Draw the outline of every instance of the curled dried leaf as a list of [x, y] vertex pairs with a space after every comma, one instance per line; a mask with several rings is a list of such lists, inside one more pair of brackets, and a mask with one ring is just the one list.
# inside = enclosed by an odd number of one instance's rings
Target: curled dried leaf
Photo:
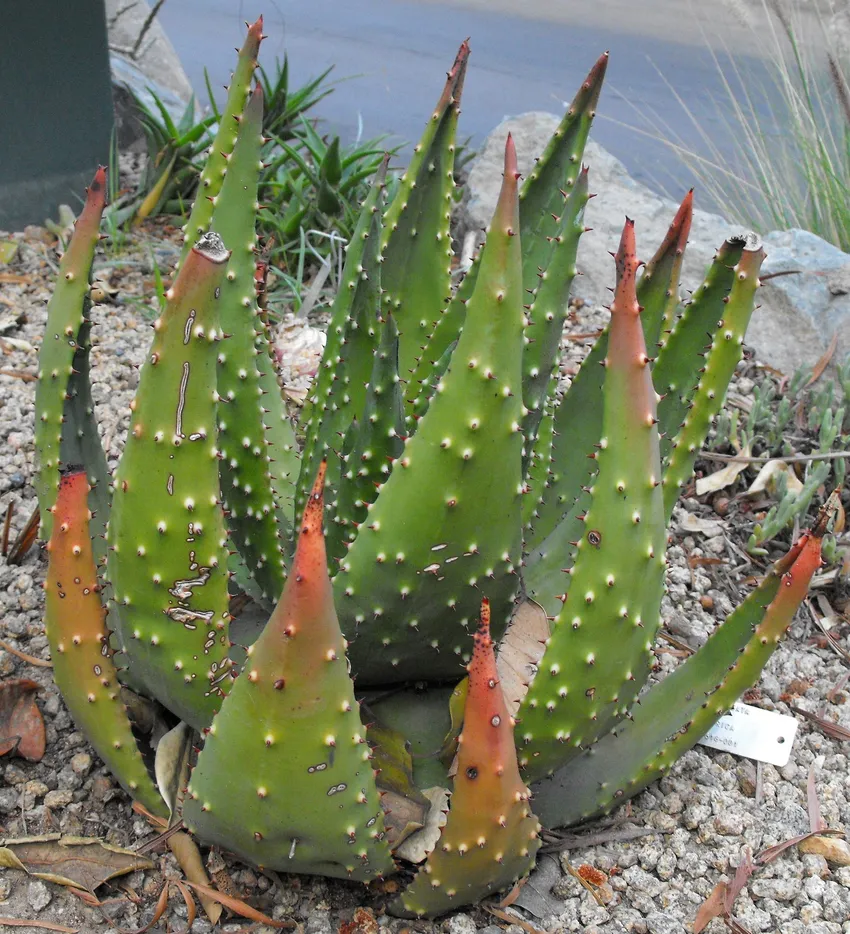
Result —
[[36, 837], [21, 838], [14, 840], [0, 840], [0, 866], [18, 869], [38, 878], [91, 892], [104, 883], [118, 876], [139, 870], [154, 868], [154, 862], [132, 851], [113, 846], [97, 838], [85, 838], [53, 834]]

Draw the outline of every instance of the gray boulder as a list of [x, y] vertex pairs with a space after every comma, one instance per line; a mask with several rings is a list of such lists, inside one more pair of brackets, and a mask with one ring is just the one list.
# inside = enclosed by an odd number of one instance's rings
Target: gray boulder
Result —
[[[771, 233], [765, 238], [766, 260], [763, 274], [794, 269], [801, 274], [766, 279], [757, 296], [758, 304], [746, 339], [760, 360], [788, 374], [799, 366], [812, 366], [822, 356], [834, 334], [840, 332], [836, 360], [850, 352], [850, 257], [809, 232], [795, 231]], [[616, 250], [626, 215], [635, 219], [639, 254], [648, 260], [664, 237], [678, 205], [633, 179], [619, 160], [593, 141], [588, 142], [584, 160], [590, 167], [590, 190], [597, 193], [587, 206], [585, 222], [593, 230], [581, 238], [578, 257], [579, 276], [573, 287], [574, 294], [592, 303], [608, 303], [614, 281], [614, 264], [609, 252]], [[467, 230], [483, 231], [490, 220], [501, 182], [505, 138], [510, 131], [515, 139], [520, 172], [527, 175], [560, 120], [549, 113], [533, 112], [505, 120], [489, 135], [471, 168], [466, 189], [462, 225]], [[682, 278], [683, 296], [698, 285], [717, 248], [730, 233], [741, 231], [720, 216], [695, 209]]]
[[[838, 338], [833, 362], [842, 361], [850, 352], [850, 256], [817, 236], [804, 229], [770, 232], [763, 240], [767, 255], [762, 271], [763, 285], [757, 294], [761, 307], [755, 311], [746, 340], [772, 365], [788, 374], [802, 366], [811, 366], [824, 354], [837, 332]], [[774, 277], [772, 273], [793, 273]]]
[[[148, 0], [105, 0], [118, 144], [121, 149], [143, 148], [144, 134], [137, 117], [134, 96], [152, 111], [157, 112], [152, 92], [160, 99], [175, 121], [181, 117], [193, 96], [193, 90], [174, 48], [157, 18], [148, 21], [152, 11]], [[197, 103], [194, 112], [199, 113]]]
[[[609, 252], [616, 250], [626, 216], [634, 218], [639, 253], [643, 259], [649, 259], [666, 233], [679, 205], [660, 196], [630, 176], [622, 163], [602, 147], [591, 140], [586, 147], [584, 160], [590, 167], [590, 191], [595, 193], [585, 211], [585, 222], [593, 231], [582, 237], [578, 258], [579, 277], [573, 287], [574, 294], [590, 302], [607, 302], [614, 282], [614, 262]], [[482, 229], [489, 223], [501, 183], [505, 140], [508, 132], [512, 133], [516, 145], [520, 173], [527, 175], [559, 123], [559, 118], [549, 113], [532, 112], [504, 121], [490, 134], [471, 168], [467, 185], [466, 220], [469, 229]], [[683, 288], [690, 290], [698, 285], [716, 249], [733, 228], [720, 216], [696, 210], [683, 275]]]

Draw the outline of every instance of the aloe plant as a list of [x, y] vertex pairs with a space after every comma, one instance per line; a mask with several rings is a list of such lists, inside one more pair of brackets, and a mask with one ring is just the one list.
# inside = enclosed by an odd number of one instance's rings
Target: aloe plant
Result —
[[[50, 557], [46, 622], [58, 684], [80, 726], [127, 790], [152, 812], [180, 810], [161, 767], [157, 786], [134, 742], [119, 686], [122, 682], [168, 710], [194, 732], [198, 753], [179, 816], [194, 834], [262, 867], [364, 880], [397, 872], [413, 878], [388, 907], [402, 916], [438, 915], [509, 887], [532, 868], [541, 831], [610, 810], [665, 771], [753, 682], [787, 627], [818, 565], [831, 506], [691, 659], [634, 703], [648, 680], [664, 585], [667, 522], [735, 369], [754, 302], [763, 250], [754, 236], [727, 240], [690, 303], [678, 308], [678, 277], [690, 225], [692, 196], [686, 197], [663, 243], [641, 273], [634, 222], [627, 219], [615, 258], [616, 285], [609, 324], [563, 397], [557, 390], [558, 356], [590, 182], [581, 160], [608, 62], [599, 58], [534, 170], [521, 185], [512, 139], [506, 142], [503, 185], [485, 245], [458, 288], [452, 290], [450, 220], [457, 119], [469, 48], [464, 42], [410, 164], [385, 205], [386, 161], [378, 171], [352, 237], [319, 371], [296, 428], [282, 403], [257, 293], [256, 198], [263, 109], [262, 83], [249, 92], [256, 50], [247, 43], [189, 225], [183, 259], [158, 321], [133, 405], [127, 444], [110, 483], [87, 395], [89, 310], [86, 289], [104, 191], [99, 172], [60, 271], [41, 354], [38, 403], [39, 497]], [[229, 602], [237, 584], [273, 609], [259, 634], [239, 629]], [[430, 854], [411, 835], [451, 792], [445, 826]]]

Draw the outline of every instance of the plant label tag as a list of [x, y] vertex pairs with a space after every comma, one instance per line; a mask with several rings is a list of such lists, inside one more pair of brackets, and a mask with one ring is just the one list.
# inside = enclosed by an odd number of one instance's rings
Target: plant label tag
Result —
[[768, 763], [779, 767], [787, 765], [798, 726], [796, 718], [737, 702], [732, 709], [722, 717], [700, 741], [702, 745], [729, 752], [736, 755]]

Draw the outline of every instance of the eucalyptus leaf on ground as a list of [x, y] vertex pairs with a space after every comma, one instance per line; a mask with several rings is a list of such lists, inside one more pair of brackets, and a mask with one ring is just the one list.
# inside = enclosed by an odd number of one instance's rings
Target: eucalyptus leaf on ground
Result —
[[0, 840], [0, 866], [21, 870], [37, 878], [93, 893], [102, 884], [116, 877], [139, 870], [155, 868], [153, 861], [130, 850], [117, 847], [97, 838], [87, 838], [53, 834], [40, 836]]

